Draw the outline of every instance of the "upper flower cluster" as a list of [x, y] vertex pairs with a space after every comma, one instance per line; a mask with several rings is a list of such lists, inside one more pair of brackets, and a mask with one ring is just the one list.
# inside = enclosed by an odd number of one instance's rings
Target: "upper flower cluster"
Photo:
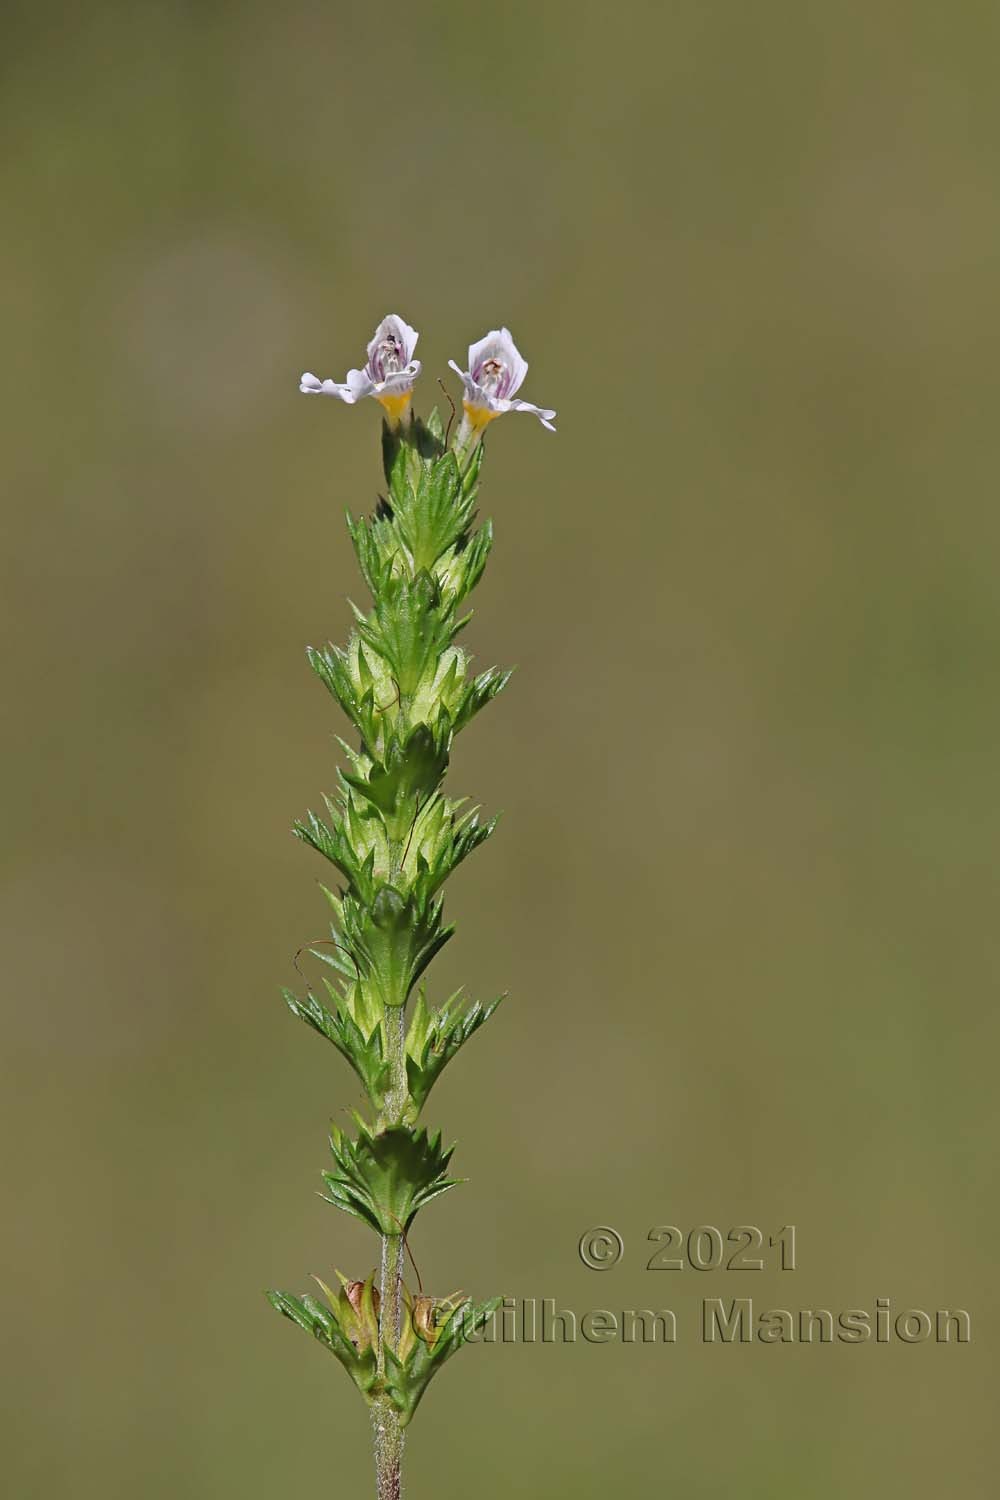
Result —
[[[468, 348], [468, 367], [464, 372], [454, 360], [448, 362], [463, 381], [463, 421], [455, 442], [461, 447], [476, 439], [491, 420], [512, 410], [534, 413], [548, 430], [556, 431], [552, 420], [556, 413], [516, 397], [529, 368], [519, 352], [508, 329], [493, 330]], [[300, 379], [300, 392], [332, 395], [350, 405], [369, 395], [378, 400], [393, 423], [401, 422], [422, 364], [413, 357], [419, 334], [399, 316], [391, 313], [380, 323], [367, 347], [367, 361], [363, 369], [350, 369], [343, 384], [305, 372]]]

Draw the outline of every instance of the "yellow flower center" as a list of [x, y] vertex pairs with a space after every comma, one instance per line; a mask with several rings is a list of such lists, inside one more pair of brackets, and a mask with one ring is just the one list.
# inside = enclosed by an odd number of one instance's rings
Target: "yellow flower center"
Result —
[[383, 407], [392, 422], [398, 424], [402, 419], [411, 398], [411, 392], [407, 391], [401, 394], [390, 394], [380, 395], [375, 398]]
[[485, 407], [472, 405], [467, 400], [463, 402], [463, 408], [467, 419], [475, 432], [479, 431], [500, 414]]

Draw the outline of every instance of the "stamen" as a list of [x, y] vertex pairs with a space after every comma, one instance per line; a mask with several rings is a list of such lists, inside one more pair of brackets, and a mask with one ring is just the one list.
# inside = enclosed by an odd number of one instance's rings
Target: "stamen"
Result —
[[397, 372], [403, 368], [402, 351], [401, 344], [393, 335], [389, 335], [382, 343], [381, 348], [384, 352], [384, 365], [387, 373]]
[[503, 363], [495, 358], [490, 358], [483, 363], [476, 382], [487, 394], [495, 396], [501, 395], [506, 371]]
[[390, 374], [402, 371], [404, 367], [403, 348], [400, 340], [394, 334], [388, 334], [378, 345], [372, 358], [372, 375], [379, 384]]

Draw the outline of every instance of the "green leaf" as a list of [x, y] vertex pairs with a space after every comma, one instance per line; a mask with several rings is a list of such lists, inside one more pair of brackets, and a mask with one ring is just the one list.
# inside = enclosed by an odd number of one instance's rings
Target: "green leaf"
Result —
[[363, 689], [353, 678], [348, 653], [337, 646], [330, 645], [322, 650], [307, 647], [307, 657], [311, 666], [358, 730], [365, 744], [374, 744], [378, 737], [378, 721], [376, 715], [374, 685]]
[[457, 603], [469, 594], [478, 582], [486, 565], [493, 541], [492, 523], [488, 520], [480, 529], [467, 539], [463, 539], [439, 558], [434, 571], [443, 592], [451, 592]]
[[455, 1007], [459, 995], [454, 996], [434, 1013], [429, 1013], [421, 993], [413, 1010], [406, 1041], [408, 1088], [417, 1111], [422, 1108], [433, 1085], [447, 1064], [470, 1038], [492, 1015], [505, 997], [501, 995], [485, 1006], [477, 1002], [464, 1009]]
[[288, 1293], [271, 1290], [265, 1294], [273, 1307], [303, 1330], [309, 1333], [338, 1359], [363, 1395], [370, 1400], [378, 1383], [377, 1358], [374, 1348], [358, 1349], [343, 1332], [336, 1314], [309, 1296], [300, 1298]]
[[472, 852], [490, 837], [499, 819], [494, 818], [484, 823], [479, 822], [477, 809], [473, 809], [460, 818], [448, 817], [433, 844], [427, 848], [420, 848], [416, 854], [417, 874], [413, 884], [416, 891], [426, 899], [431, 898], [456, 867]]
[[409, 485], [409, 473], [411, 450], [400, 427], [383, 422], [382, 433], [382, 451], [383, 469], [389, 490], [390, 500], [395, 504], [405, 503]]
[[[427, 419], [425, 429], [426, 435], [429, 440], [427, 457], [436, 456], [443, 450], [444, 430], [443, 419], [438, 408], [434, 406]], [[425, 449], [418, 444], [422, 453]]]
[[404, 575], [387, 579], [376, 600], [372, 614], [358, 621], [358, 632], [362, 640], [385, 661], [402, 696], [412, 696], [428, 672], [432, 676], [435, 663], [451, 642], [462, 622], [456, 622], [453, 601], [443, 601], [439, 585], [427, 570], [421, 570], [412, 578]]
[[366, 1036], [351, 1015], [341, 1008], [331, 1013], [311, 992], [303, 1000], [286, 988], [281, 992], [291, 1012], [331, 1043], [351, 1065], [364, 1087], [375, 1110], [382, 1108], [385, 1089], [388, 1082], [389, 1068], [384, 1056], [381, 1027], [377, 1026], [370, 1036]]
[[357, 521], [348, 513], [347, 526], [362, 573], [374, 599], [384, 589], [394, 567], [402, 561], [403, 555], [400, 539], [389, 518], [379, 514], [369, 521]]
[[468, 724], [477, 713], [506, 687], [513, 674], [513, 669], [503, 670], [494, 667], [487, 669], [466, 686], [461, 699], [453, 715], [453, 732], [457, 733]]
[[390, 884], [383, 884], [369, 907], [346, 893], [341, 904], [345, 945], [355, 958], [363, 978], [369, 982], [385, 1006], [396, 1007], [404, 1005], [415, 983], [435, 955], [451, 936], [455, 928], [443, 924], [443, 905], [440, 898], [427, 902], [417, 889], [406, 896]]
[[465, 1300], [453, 1312], [438, 1332], [434, 1343], [418, 1338], [405, 1364], [387, 1349], [385, 1355], [385, 1384], [393, 1402], [401, 1414], [401, 1425], [408, 1425], [431, 1380], [447, 1361], [474, 1333], [478, 1332], [501, 1305], [503, 1297], [496, 1297], [478, 1305]]
[[440, 783], [448, 766], [448, 740], [435, 733], [427, 724], [418, 723], [404, 740], [392, 737], [380, 759], [374, 762], [366, 776], [344, 773], [344, 780], [383, 814], [394, 815], [402, 809], [413, 810], [418, 802], [429, 797]]
[[400, 1124], [375, 1133], [359, 1119], [357, 1140], [353, 1140], [337, 1127], [331, 1129], [330, 1144], [337, 1171], [322, 1173], [332, 1203], [365, 1222], [379, 1234], [397, 1235], [407, 1232], [420, 1207], [459, 1182], [445, 1175], [454, 1147], [442, 1148], [440, 1132], [431, 1137], [425, 1128], [418, 1130]]
[[374, 900], [377, 887], [374, 876], [374, 849], [370, 847], [366, 853], [359, 853], [340, 814], [328, 803], [332, 826], [329, 826], [312, 811], [307, 812], [305, 821], [297, 821], [293, 826], [293, 834], [314, 848], [338, 868], [349, 882], [359, 900], [369, 902]]
[[397, 527], [412, 557], [415, 571], [431, 570], [440, 556], [464, 537], [473, 514], [474, 494], [464, 492], [462, 480], [454, 453], [448, 452], [438, 459], [422, 466], [415, 492], [396, 516]]

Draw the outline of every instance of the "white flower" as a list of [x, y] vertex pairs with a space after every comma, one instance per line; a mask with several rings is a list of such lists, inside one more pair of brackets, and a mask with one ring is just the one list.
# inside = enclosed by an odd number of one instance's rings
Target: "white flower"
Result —
[[400, 421], [410, 400], [414, 383], [421, 370], [421, 362], [412, 358], [419, 336], [415, 330], [397, 315], [391, 313], [380, 323], [367, 347], [367, 362], [364, 369], [349, 369], [344, 384], [328, 379], [321, 380], [307, 371], [301, 376], [299, 389], [302, 393], [334, 396], [348, 404], [354, 404], [369, 395], [378, 400], [394, 422]]
[[509, 330], [504, 328], [492, 331], [468, 349], [468, 371], [462, 371], [454, 360], [448, 361], [451, 367], [463, 380], [465, 423], [471, 434], [477, 433], [497, 416], [513, 410], [534, 413], [548, 430], [555, 431], [552, 419], [557, 413], [515, 398], [529, 367], [517, 349]]

